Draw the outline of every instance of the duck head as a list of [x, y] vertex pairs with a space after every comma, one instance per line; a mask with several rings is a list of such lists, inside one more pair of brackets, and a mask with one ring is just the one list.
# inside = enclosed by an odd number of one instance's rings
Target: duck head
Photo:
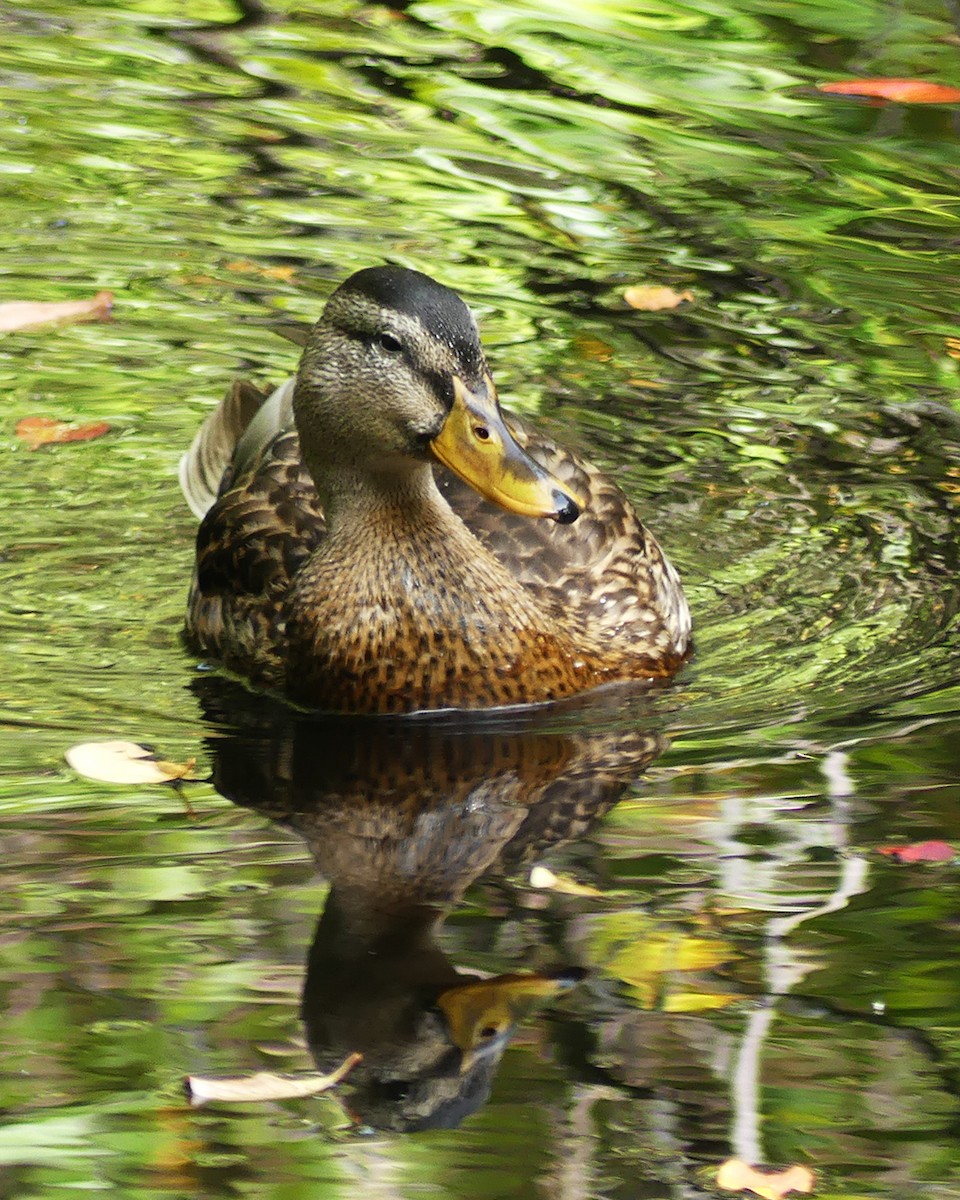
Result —
[[505, 424], [471, 311], [455, 293], [422, 273], [394, 266], [363, 269], [346, 280], [332, 295], [308, 342], [298, 373], [293, 404], [304, 457], [323, 495], [325, 477], [341, 471], [356, 477], [405, 478], [435, 459], [481, 494], [511, 512], [569, 523], [577, 519], [581, 506], [571, 492], [525, 452]]

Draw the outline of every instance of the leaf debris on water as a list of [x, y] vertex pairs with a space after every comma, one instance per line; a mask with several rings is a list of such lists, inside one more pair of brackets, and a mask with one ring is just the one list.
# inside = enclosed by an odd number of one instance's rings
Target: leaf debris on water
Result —
[[879, 853], [890, 857], [899, 863], [908, 864], [921, 862], [934, 863], [951, 861], [958, 856], [958, 852], [951, 844], [941, 840], [934, 839], [917, 843], [902, 845], [882, 846], [877, 848]]
[[103, 289], [90, 299], [75, 301], [11, 301], [0, 304], [0, 332], [13, 332], [41, 327], [46, 325], [110, 319], [113, 302], [113, 294]]
[[604, 895], [602, 891], [592, 886], [580, 883], [571, 876], [564, 874], [558, 875], [545, 866], [538, 864], [531, 868], [529, 875], [529, 883], [532, 888], [540, 890], [551, 890], [562, 894], [594, 897]]
[[781, 1200], [791, 1192], [812, 1193], [815, 1183], [815, 1176], [809, 1168], [797, 1164], [781, 1171], [771, 1171], [754, 1167], [739, 1159], [732, 1158], [725, 1161], [718, 1170], [716, 1179], [717, 1187], [731, 1191], [750, 1191], [766, 1200]]
[[80, 425], [42, 416], [29, 416], [18, 421], [15, 430], [16, 436], [27, 444], [32, 451], [43, 445], [92, 440], [110, 432], [111, 427], [107, 422], [99, 421]]
[[70, 748], [64, 755], [68, 765], [80, 775], [98, 782], [131, 785], [142, 785], [171, 782], [186, 779], [196, 767], [196, 759], [190, 759], [183, 763], [176, 763], [159, 759], [147, 745], [120, 740], [82, 743]]
[[623, 295], [625, 302], [635, 309], [647, 311], [659, 311], [678, 307], [681, 303], [694, 301], [695, 297], [690, 288], [679, 292], [670, 287], [657, 285], [636, 285], [626, 289]]
[[217, 1077], [188, 1076], [185, 1080], [185, 1088], [192, 1104], [197, 1105], [213, 1101], [228, 1102], [250, 1102], [303, 1097], [318, 1094], [335, 1086], [362, 1060], [362, 1054], [355, 1052], [347, 1057], [342, 1064], [329, 1074], [310, 1073], [280, 1074], [269, 1072], [258, 1072], [247, 1076]]
[[831, 82], [817, 85], [817, 90], [825, 93], [866, 97], [902, 103], [918, 104], [944, 104], [960, 102], [960, 89], [947, 85], [916, 79], [890, 78], [865, 78]]

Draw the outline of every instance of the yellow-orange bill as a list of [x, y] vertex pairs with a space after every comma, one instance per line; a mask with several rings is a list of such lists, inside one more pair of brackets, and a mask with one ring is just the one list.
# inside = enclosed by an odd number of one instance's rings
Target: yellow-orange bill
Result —
[[549, 517], [563, 524], [570, 523], [580, 515], [582, 505], [569, 489], [538, 464], [521, 448], [503, 421], [492, 382], [481, 392], [468, 390], [461, 380], [455, 377], [453, 381], [455, 394], [454, 404], [439, 434], [430, 444], [437, 459], [482, 495], [509, 511], [532, 517]]

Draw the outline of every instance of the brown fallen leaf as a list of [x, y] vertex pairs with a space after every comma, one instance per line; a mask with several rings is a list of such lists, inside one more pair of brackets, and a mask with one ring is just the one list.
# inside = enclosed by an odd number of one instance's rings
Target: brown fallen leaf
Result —
[[756, 1168], [736, 1158], [731, 1158], [724, 1162], [718, 1170], [716, 1180], [717, 1186], [728, 1191], [750, 1191], [766, 1200], [780, 1200], [792, 1192], [811, 1193], [815, 1184], [815, 1175], [805, 1166], [795, 1165], [782, 1171], [770, 1171]]
[[940, 840], [929, 840], [922, 842], [906, 845], [896, 845], [876, 848], [879, 853], [892, 857], [895, 861], [906, 864], [921, 862], [949, 862], [958, 856], [958, 851], [950, 844]]
[[695, 299], [693, 293], [689, 288], [679, 292], [667, 286], [651, 285], [637, 285], [629, 288], [623, 293], [624, 300], [633, 308], [646, 311], [657, 311], [674, 308], [684, 302], [691, 302]]
[[54, 302], [32, 301], [13, 301], [0, 304], [0, 332], [11, 332], [39, 327], [50, 324], [99, 320], [109, 320], [112, 311], [113, 294], [105, 290], [86, 300]]
[[130, 785], [142, 785], [173, 782], [186, 779], [196, 767], [196, 759], [190, 759], [183, 763], [175, 763], [161, 760], [147, 747], [140, 744], [119, 740], [77, 744], [65, 753], [67, 764], [81, 776], [99, 782]]
[[44, 445], [93, 440], [102, 436], [109, 432], [111, 427], [107, 422], [99, 421], [79, 425], [74, 423], [59, 421], [53, 418], [40, 416], [23, 417], [15, 427], [15, 435], [27, 444], [29, 449], [35, 450]]
[[191, 1104], [198, 1105], [212, 1101], [231, 1102], [250, 1102], [303, 1097], [318, 1094], [333, 1087], [343, 1079], [363, 1057], [361, 1053], [352, 1053], [332, 1072], [326, 1075], [315, 1073], [281, 1074], [262, 1072], [240, 1077], [210, 1077], [190, 1076], [185, 1079], [184, 1085]]
[[817, 85], [818, 90], [825, 93], [868, 97], [903, 103], [918, 103], [933, 104], [954, 103], [960, 101], [960, 88], [921, 80], [896, 78], [870, 78], [840, 81]]

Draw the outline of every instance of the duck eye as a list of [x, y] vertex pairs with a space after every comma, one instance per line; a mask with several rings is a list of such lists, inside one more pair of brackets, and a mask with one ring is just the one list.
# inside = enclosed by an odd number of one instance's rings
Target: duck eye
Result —
[[485, 426], [479, 425], [474, 427], [473, 433], [479, 441], [487, 441], [490, 437], [489, 431]]
[[398, 353], [403, 350], [403, 346], [400, 340], [390, 333], [384, 332], [379, 335], [378, 342], [381, 348], [391, 353]]

